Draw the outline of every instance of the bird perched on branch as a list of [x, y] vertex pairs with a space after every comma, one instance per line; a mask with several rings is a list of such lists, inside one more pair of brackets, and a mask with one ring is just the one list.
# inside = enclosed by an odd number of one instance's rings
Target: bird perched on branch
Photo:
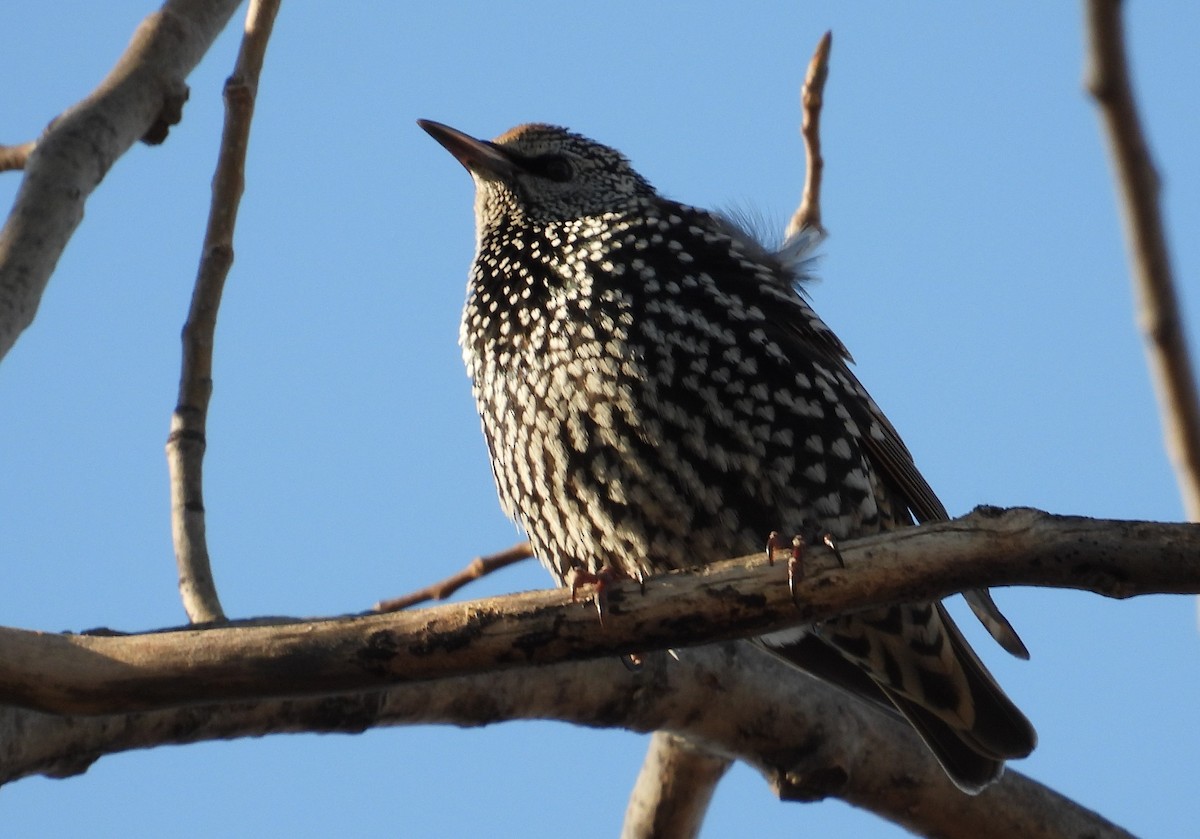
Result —
[[[721, 216], [663, 198], [616, 150], [561, 128], [542, 124], [520, 125], [489, 143], [433, 121], [419, 124], [463, 164], [474, 178], [477, 247], [459, 334], [502, 505], [525, 530], [537, 555], [562, 585], [615, 573], [637, 578], [762, 550], [769, 534], [816, 534], [842, 540], [948, 516], [891, 424], [851, 372], [847, 350], [799, 292], [817, 235], [805, 230], [771, 252]], [[1005, 759], [1027, 756], [1037, 741], [1031, 725], [994, 681], [939, 602], [876, 609], [757, 639], [767, 649], [803, 668], [894, 707], [914, 726], [957, 785], [973, 793], [1000, 776]], [[1002, 645], [1024, 658], [1024, 647], [985, 591], [967, 593], [972, 608]]]

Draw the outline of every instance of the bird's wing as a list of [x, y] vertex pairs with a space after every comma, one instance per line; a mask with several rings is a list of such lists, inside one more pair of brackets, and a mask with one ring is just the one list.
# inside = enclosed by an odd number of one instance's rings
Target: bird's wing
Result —
[[[842, 361], [843, 372], [851, 379], [865, 398], [865, 409], [870, 424], [865, 438], [866, 450], [877, 466], [886, 482], [902, 504], [906, 506], [917, 523], [944, 521], [949, 519], [946, 509], [916, 466], [913, 458], [895, 428], [867, 393], [847, 365]], [[999, 609], [986, 588], [964, 590], [963, 595], [975, 616], [1002, 647], [1016, 657], [1027, 660], [1030, 656], [1027, 648], [1011, 624]]]
[[[813, 230], [801, 230], [770, 255], [779, 268], [781, 282], [790, 288], [796, 311], [788, 313], [782, 306], [783, 314], [775, 319], [785, 341], [808, 356], [820, 358], [839, 372], [859, 398], [850, 400], [847, 407], [863, 432], [864, 447], [893, 496], [896, 509], [906, 508], [917, 523], [949, 520], [947, 510], [916, 466], [913, 458], [897, 431], [851, 370], [852, 358], [835, 334], [819, 318], [799, 293], [799, 288], [807, 281], [814, 261], [814, 251], [822, 237]], [[1004, 649], [1018, 658], [1029, 659], [1029, 652], [1011, 624], [998, 608], [987, 589], [971, 589], [962, 593], [977, 618]]]

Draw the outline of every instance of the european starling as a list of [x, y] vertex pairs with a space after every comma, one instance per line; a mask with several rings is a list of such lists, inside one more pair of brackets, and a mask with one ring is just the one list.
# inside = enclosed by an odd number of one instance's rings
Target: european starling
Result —
[[[550, 124], [524, 124], [487, 143], [433, 121], [419, 124], [463, 164], [474, 178], [477, 243], [459, 335], [503, 508], [526, 532], [537, 555], [564, 586], [578, 574], [643, 576], [760, 551], [769, 534], [827, 534], [836, 541], [948, 516], [893, 427], [850, 370], [850, 355], [798, 290], [809, 269], [816, 233], [804, 230], [774, 252], [721, 216], [663, 198], [616, 150]], [[909, 720], [959, 787], [973, 793], [1000, 776], [1005, 759], [1027, 756], [1036, 744], [1035, 730], [995, 682], [939, 603], [925, 602], [870, 611], [756, 639], [770, 651], [831, 681], [890, 704]], [[1028, 654], [985, 590], [967, 598], [992, 634], [1015, 655]]]

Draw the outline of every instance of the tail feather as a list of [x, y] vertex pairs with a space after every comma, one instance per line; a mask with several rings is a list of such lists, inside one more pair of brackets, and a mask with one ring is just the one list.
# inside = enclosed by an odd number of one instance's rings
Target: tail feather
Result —
[[974, 614], [996, 641], [1008, 652], [1014, 656], [1026, 661], [1031, 657], [1028, 649], [1008, 620], [999, 609], [987, 588], [963, 591], [963, 595]]
[[950, 727], [941, 719], [927, 709], [881, 685], [881, 689], [923, 740], [955, 785], [968, 794], [974, 795], [1001, 777], [1004, 767], [1004, 760], [981, 752], [977, 744], [969, 739], [963, 730]]
[[967, 642], [940, 602], [935, 608], [954, 651], [954, 657], [964, 673], [971, 693], [975, 716], [973, 724], [962, 733], [980, 750], [985, 750], [1002, 759], [1016, 759], [1028, 756], [1036, 746], [1037, 736], [1032, 724], [1007, 696]]
[[913, 604], [844, 617], [819, 626], [806, 636], [798, 631], [776, 633], [759, 639], [765, 647], [796, 666], [866, 698], [887, 703], [910, 722], [957, 786], [973, 795], [1001, 776], [1005, 760], [1027, 756], [1036, 744], [1036, 733], [1026, 718], [1005, 695], [940, 604]]

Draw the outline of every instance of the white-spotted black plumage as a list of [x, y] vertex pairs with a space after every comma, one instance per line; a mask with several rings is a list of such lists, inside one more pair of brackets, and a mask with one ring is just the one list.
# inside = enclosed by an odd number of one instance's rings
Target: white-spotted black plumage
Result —
[[[797, 291], [814, 237], [806, 232], [775, 254], [717, 215], [662, 198], [617, 151], [555, 126], [523, 125], [487, 143], [437, 123], [421, 124], [470, 170], [476, 185], [477, 244], [460, 336], [504, 510], [525, 529], [538, 556], [564, 585], [577, 568], [596, 573], [611, 567], [636, 577], [759, 551], [769, 533], [828, 533], [840, 540], [947, 516], [898, 435], [850, 370], [846, 349]], [[1034, 730], [996, 684], [938, 603], [922, 603], [868, 612], [758, 639], [771, 651], [836, 682], [889, 701], [910, 720], [960, 787], [974, 792], [999, 776], [1005, 759], [1027, 755], [1035, 744]], [[969, 602], [1000, 642], [1019, 655], [1025, 649], [985, 592], [972, 592]]]

